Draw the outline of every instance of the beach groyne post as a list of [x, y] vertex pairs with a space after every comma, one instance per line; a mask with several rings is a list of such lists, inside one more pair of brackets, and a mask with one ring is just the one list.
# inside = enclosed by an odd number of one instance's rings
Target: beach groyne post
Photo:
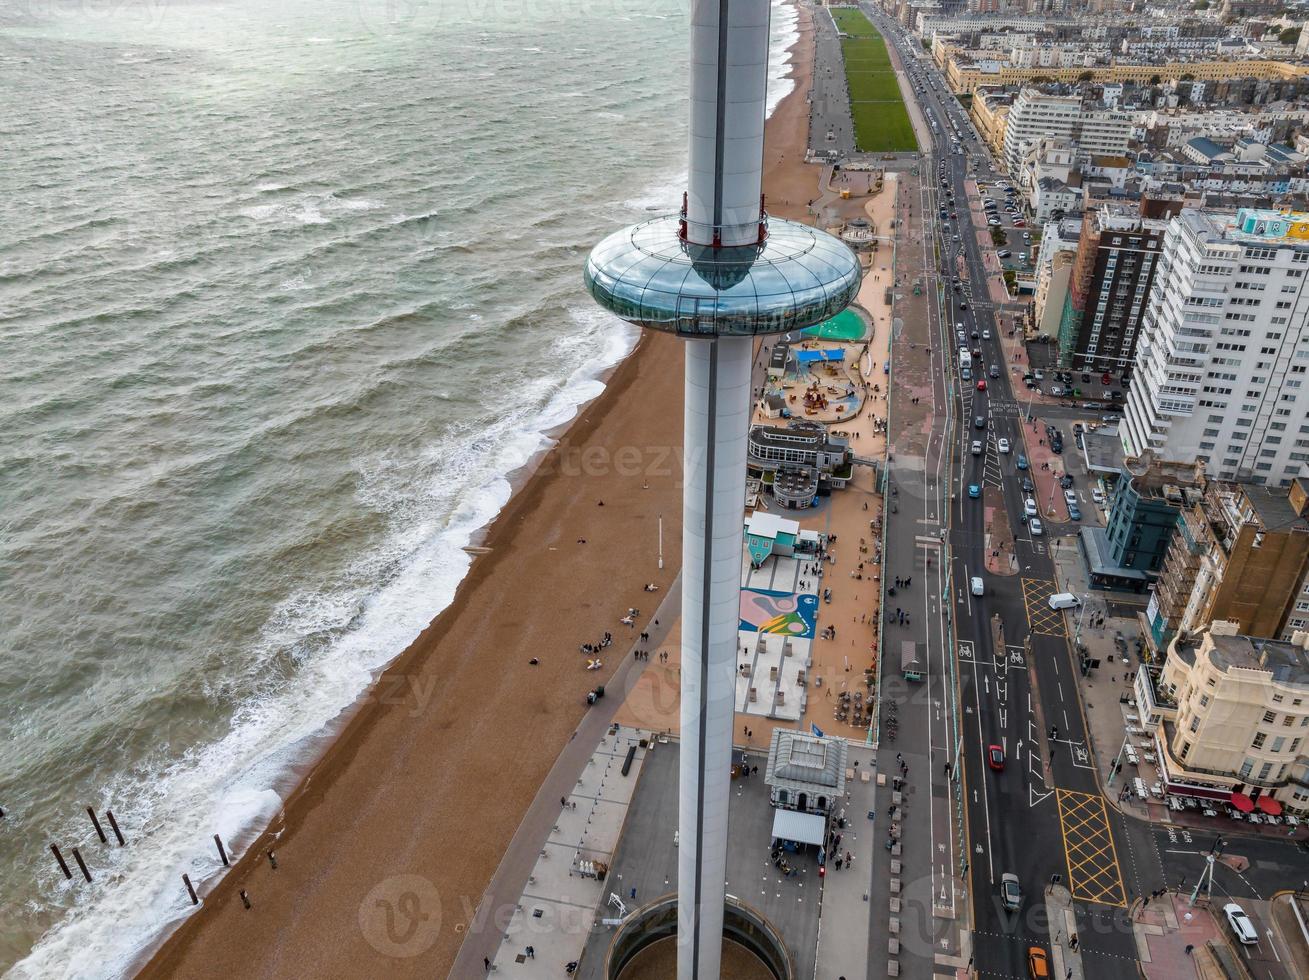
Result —
[[108, 844], [107, 837], [104, 831], [93, 807], [87, 805], [86, 811], [99, 838], [101, 844]]
[[251, 903], [245, 890], [242, 890], [238, 893], [245, 909], [249, 910], [252, 908]]
[[88, 883], [92, 881], [92, 876], [81, 854], [79, 848], [72, 848], [72, 854], [81, 872]]
[[125, 838], [121, 831], [111, 810], [106, 810], [106, 816], [109, 822], [111, 828], [115, 835], [119, 846], [125, 846]]
[[60, 868], [66, 879], [71, 880], [72, 874], [57, 844], [51, 843], [50, 848]]
[[184, 873], [182, 879], [187, 889], [192, 905], [194, 906], [199, 904], [199, 900], [195, 889], [190, 879], [188, 874]]
[[267, 855], [270, 865], [273, 870], [277, 870], [278, 866], [277, 860], [274, 852], [271, 849], [267, 851]]
[[219, 834], [214, 834], [213, 839], [222, 863], [226, 867], [230, 867], [230, 863], [224, 847], [223, 843]]

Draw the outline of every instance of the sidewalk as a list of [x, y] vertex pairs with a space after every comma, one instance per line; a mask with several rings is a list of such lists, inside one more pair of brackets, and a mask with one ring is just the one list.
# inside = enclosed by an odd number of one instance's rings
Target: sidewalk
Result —
[[[850, 770], [845, 800], [839, 809], [845, 813], [846, 827], [834, 827], [841, 836], [839, 851], [852, 853], [854, 867], [835, 870], [835, 860], [829, 861], [822, 887], [822, 901], [816, 957], [817, 977], [862, 977], [880, 972], [884, 945], [871, 941], [876, 932], [886, 930], [885, 901], [880, 897], [886, 893], [888, 868], [885, 852], [876, 847], [877, 825], [866, 816], [877, 811], [877, 787], [873, 776], [877, 754], [867, 747], [851, 745], [849, 755]], [[869, 942], [851, 942], [849, 937], [869, 937]]]
[[1139, 903], [1133, 911], [1134, 933], [1142, 971], [1149, 980], [1193, 980], [1197, 977], [1220, 975], [1210, 972], [1216, 965], [1207, 947], [1211, 943], [1224, 945], [1222, 931], [1214, 915], [1205, 906], [1190, 907], [1185, 896], [1171, 892], [1142, 908]]

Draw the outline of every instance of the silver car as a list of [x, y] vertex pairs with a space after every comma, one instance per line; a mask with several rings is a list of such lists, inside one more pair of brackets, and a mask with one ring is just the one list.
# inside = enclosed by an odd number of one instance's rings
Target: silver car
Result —
[[1022, 893], [1018, 877], [1012, 873], [1003, 873], [1001, 881], [1001, 896], [1003, 907], [1010, 911], [1017, 911], [1021, 907], [1022, 899]]

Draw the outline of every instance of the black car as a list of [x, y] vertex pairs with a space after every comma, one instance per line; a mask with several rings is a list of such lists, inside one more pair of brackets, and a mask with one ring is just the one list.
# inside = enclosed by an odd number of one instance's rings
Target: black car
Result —
[[1066, 490], [1072, 488], [1074, 484], [1074, 477], [1066, 472], [1060, 481], [1061, 488]]
[[1021, 483], [1024, 493], [1032, 493], [1034, 488], [1032, 480], [1028, 477], [1024, 476]]

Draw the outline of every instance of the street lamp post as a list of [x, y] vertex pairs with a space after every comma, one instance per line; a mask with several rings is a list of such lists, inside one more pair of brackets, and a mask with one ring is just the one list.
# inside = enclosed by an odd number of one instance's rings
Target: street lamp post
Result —
[[1113, 783], [1121, 764], [1121, 759], [1128, 744], [1130, 736], [1125, 732], [1123, 741], [1118, 752], [1115, 756], [1106, 783], [1106, 787], [1112, 786]]

